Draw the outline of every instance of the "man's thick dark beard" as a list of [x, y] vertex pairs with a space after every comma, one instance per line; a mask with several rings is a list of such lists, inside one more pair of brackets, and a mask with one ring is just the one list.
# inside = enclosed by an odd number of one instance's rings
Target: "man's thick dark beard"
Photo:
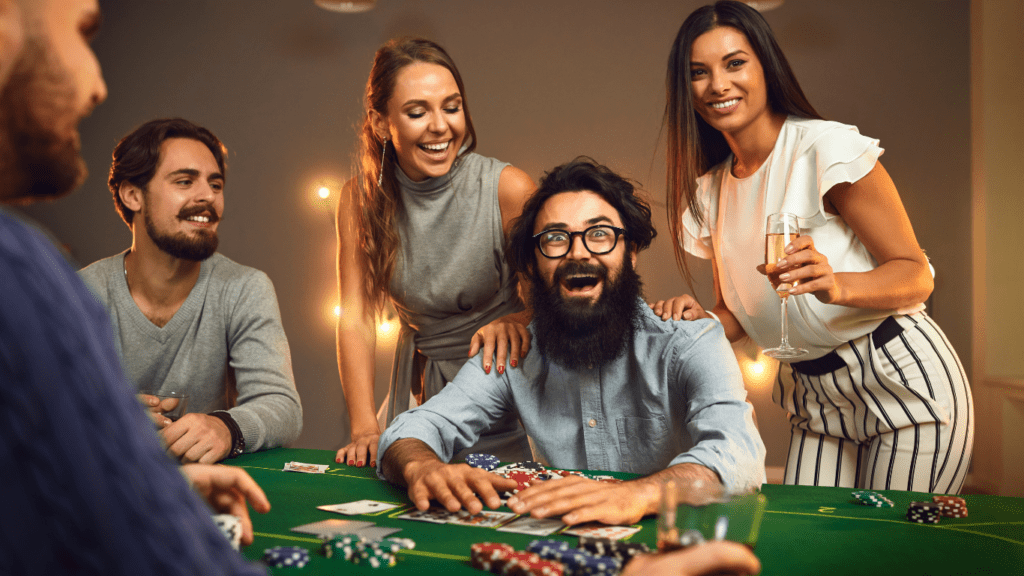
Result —
[[10, 188], [2, 192], [13, 200], [30, 201], [60, 197], [77, 188], [86, 176], [85, 164], [78, 152], [75, 133], [61, 134], [57, 130], [74, 116], [74, 90], [67, 72], [53, 56], [53, 47], [36, 37], [27, 37], [21, 54], [0, 97], [0, 182]]
[[600, 266], [604, 287], [601, 295], [595, 304], [567, 302], [560, 294], [559, 277], [567, 274], [584, 271], [597, 272], [596, 267], [569, 262], [563, 265], [563, 270], [556, 271], [553, 286], [546, 287], [543, 279], [534, 271], [530, 290], [534, 312], [534, 328], [538, 348], [542, 355], [559, 365], [575, 370], [602, 366], [622, 355], [632, 337], [639, 321], [638, 300], [641, 294], [642, 284], [627, 253], [617, 279], [612, 283], [608, 283], [606, 267]]
[[193, 261], [203, 261], [215, 253], [219, 244], [219, 239], [216, 233], [203, 233], [194, 238], [190, 238], [185, 234], [165, 235], [160, 233], [156, 228], [148, 213], [143, 213], [147, 233], [158, 248], [176, 258]]

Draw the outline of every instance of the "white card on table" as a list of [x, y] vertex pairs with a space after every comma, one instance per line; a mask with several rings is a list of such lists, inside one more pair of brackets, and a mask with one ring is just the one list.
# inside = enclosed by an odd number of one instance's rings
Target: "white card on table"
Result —
[[307, 473], [324, 473], [330, 467], [327, 465], [323, 465], [304, 463], [292, 461], [285, 464], [283, 470], [284, 471], [291, 471]]
[[396, 528], [380, 526], [373, 526], [358, 530], [354, 533], [365, 538], [370, 541], [382, 540], [384, 538], [401, 530], [400, 528]]
[[359, 515], [374, 514], [402, 506], [401, 504], [383, 502], [371, 500], [361, 500], [346, 503], [317, 506], [317, 508], [326, 511], [348, 515]]
[[291, 529], [292, 531], [320, 536], [330, 537], [334, 535], [355, 533], [359, 530], [374, 526], [374, 522], [336, 519], [330, 519], [298, 526]]
[[447, 522], [450, 524], [489, 528], [499, 526], [516, 516], [516, 513], [485, 510], [473, 515], [467, 511], [463, 510], [458, 513]]
[[563, 534], [601, 538], [607, 538], [613, 540], [620, 540], [631, 536], [639, 531], [640, 527], [630, 526], [619, 526], [607, 525], [597, 522], [592, 522], [574, 526], [566, 530]]
[[497, 528], [498, 531], [543, 536], [549, 535], [559, 530], [565, 526], [559, 519], [539, 519], [526, 516], [517, 519], [501, 527]]

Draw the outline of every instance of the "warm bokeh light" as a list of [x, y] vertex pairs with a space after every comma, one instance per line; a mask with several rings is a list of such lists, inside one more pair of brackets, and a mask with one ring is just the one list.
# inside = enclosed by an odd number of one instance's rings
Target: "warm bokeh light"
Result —
[[382, 320], [378, 325], [378, 337], [385, 338], [390, 334], [394, 328], [392, 321], [388, 320]]
[[339, 306], [335, 306], [334, 309], [334, 314], [336, 317], [340, 317], [341, 313], [341, 307]]
[[344, 181], [341, 177], [329, 174], [325, 174], [321, 173], [308, 180], [304, 187], [304, 196], [309, 206], [318, 212], [323, 211], [333, 211], [334, 203], [337, 196], [337, 192], [341, 190]]
[[739, 351], [736, 356], [746, 387], [751, 390], [762, 390], [770, 388], [774, 382], [778, 366], [777, 361], [760, 353], [760, 350]]
[[320, 198], [325, 199], [329, 197], [331, 191], [330, 190], [327, 186], [321, 186], [318, 190], [318, 194]]

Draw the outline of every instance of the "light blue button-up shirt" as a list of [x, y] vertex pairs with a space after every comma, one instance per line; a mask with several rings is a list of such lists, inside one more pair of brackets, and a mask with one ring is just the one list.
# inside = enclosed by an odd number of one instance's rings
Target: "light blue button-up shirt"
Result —
[[663, 321], [639, 300], [640, 323], [624, 354], [606, 365], [572, 371], [550, 361], [536, 348], [514, 369], [486, 374], [482, 367], [482, 353], [467, 362], [451, 383], [429, 401], [398, 416], [380, 437], [379, 452], [382, 456], [396, 439], [415, 438], [427, 443], [443, 461], [450, 461], [454, 454], [473, 445], [483, 431], [508, 412], [515, 413], [534, 442], [538, 459], [558, 468], [631, 472], [647, 475], [676, 464], [695, 463], [717, 472], [727, 490], [741, 491], [761, 486], [765, 478], [765, 447], [754, 425], [737, 362], [720, 324], [712, 320], [684, 321]]

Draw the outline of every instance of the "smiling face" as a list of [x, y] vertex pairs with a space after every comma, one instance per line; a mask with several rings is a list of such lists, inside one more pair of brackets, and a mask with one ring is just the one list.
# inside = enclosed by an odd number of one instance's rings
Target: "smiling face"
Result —
[[400, 168], [413, 182], [448, 174], [466, 136], [466, 121], [461, 94], [452, 73], [444, 67], [433, 63], [416, 62], [405, 67], [398, 73], [395, 86], [387, 107], [387, 115], [383, 116], [372, 110], [371, 115], [375, 130], [393, 142]]
[[737, 134], [745, 129], [761, 122], [769, 122], [771, 117], [763, 68], [748, 40], [743, 33], [732, 27], [720, 26], [701, 35], [694, 41], [691, 49], [690, 70], [694, 109], [712, 127], [726, 134]]
[[[582, 237], [574, 236], [568, 254], [560, 258], [547, 258], [535, 247], [536, 274], [550, 289], [557, 285], [559, 297], [568, 302], [592, 305], [598, 301], [605, 289], [606, 283], [614, 283], [621, 271], [628, 243], [621, 237], [613, 250], [605, 254], [593, 255], [583, 244]], [[621, 228], [622, 222], [618, 211], [598, 194], [590, 191], [560, 192], [546, 200], [535, 218], [534, 235], [553, 228], [571, 232], [582, 231], [594, 225], [605, 224]], [[636, 253], [631, 251], [628, 256], [635, 266]]]
[[[141, 203], [137, 211], [143, 218], [148, 236], [157, 247], [175, 257], [190, 260], [203, 260], [214, 253], [218, 243], [217, 228], [223, 213], [224, 201], [223, 193], [224, 177], [212, 152], [200, 141], [184, 138], [169, 138], [161, 144], [161, 157], [154, 176], [141, 193]], [[125, 197], [125, 203], [130, 207], [139, 200], [139, 191], [131, 190], [135, 197]]]
[[22, 9], [25, 23], [24, 45], [11, 70], [9, 79], [0, 96], [0, 171], [8, 183], [0, 193], [14, 197], [55, 197], [69, 192], [79, 185], [86, 175], [85, 166], [80, 156], [79, 121], [106, 98], [107, 93], [98, 62], [89, 44], [99, 27], [99, 9], [95, 0], [52, 0], [45, 2], [26, 3]]

